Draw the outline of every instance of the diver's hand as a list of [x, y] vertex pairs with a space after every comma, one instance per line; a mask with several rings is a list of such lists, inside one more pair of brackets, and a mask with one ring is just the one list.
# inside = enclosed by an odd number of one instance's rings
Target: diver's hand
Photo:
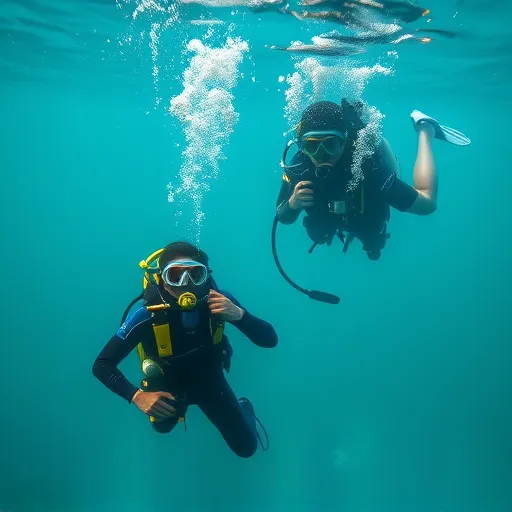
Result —
[[295, 187], [292, 195], [289, 200], [289, 205], [292, 210], [301, 210], [305, 208], [310, 207], [314, 205], [314, 193], [312, 187], [312, 182], [306, 181], [300, 181]]
[[169, 400], [174, 402], [174, 398], [170, 393], [164, 392], [145, 392], [139, 389], [131, 400], [144, 414], [155, 417], [157, 419], [163, 419], [176, 416], [176, 409], [170, 404]]
[[209, 308], [212, 315], [218, 315], [222, 320], [231, 321], [238, 321], [243, 317], [244, 311], [233, 303], [231, 300], [214, 290], [210, 290], [208, 301]]

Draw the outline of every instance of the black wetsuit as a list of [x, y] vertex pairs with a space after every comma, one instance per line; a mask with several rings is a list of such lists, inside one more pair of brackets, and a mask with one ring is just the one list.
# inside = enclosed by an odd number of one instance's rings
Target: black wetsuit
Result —
[[304, 225], [309, 236], [315, 243], [329, 243], [336, 233], [343, 242], [345, 238], [344, 233], [359, 239], [363, 244], [363, 248], [371, 258], [378, 258], [387, 238], [386, 225], [390, 217], [390, 206], [400, 211], [405, 211], [410, 208], [418, 196], [418, 192], [412, 187], [399, 179], [394, 171], [386, 167], [378, 154], [364, 161], [363, 166], [364, 178], [352, 192], [347, 191], [347, 186], [352, 176], [350, 169], [353, 155], [348, 154], [338, 163], [326, 178], [318, 178], [315, 174], [314, 165], [308, 157], [301, 152], [297, 152], [292, 162], [293, 167], [284, 174], [280, 191], [277, 201], [277, 218], [283, 224], [293, 224], [297, 219], [301, 211], [291, 209], [288, 202], [297, 183], [301, 181], [309, 181], [313, 183], [315, 206], [306, 209], [307, 215], [304, 219]]
[[[227, 381], [223, 371], [225, 367], [225, 352], [201, 349], [188, 356], [177, 358], [164, 368], [165, 377], [150, 378], [146, 377], [143, 382], [145, 391], [165, 391], [185, 401], [186, 405], [198, 405], [205, 414], [216, 427], [232, 450], [241, 457], [250, 457], [257, 450], [257, 438], [251, 402], [239, 402]], [[140, 308], [131, 315], [105, 346], [95, 361], [93, 367], [93, 374], [108, 388], [129, 402], [139, 388], [130, 383], [118, 368], [119, 363], [141, 342], [147, 347], [154, 346], [156, 351], [156, 343], [153, 331], [151, 315], [145, 308]], [[240, 305], [236, 299], [227, 292], [218, 291], [245, 311], [242, 319], [231, 323], [256, 345], [265, 348], [275, 347], [278, 341], [276, 332], [270, 324], [252, 315]], [[175, 355], [187, 354], [189, 349], [202, 343], [194, 334], [184, 334], [183, 326], [179, 326], [172, 340]], [[154, 430], [164, 433], [169, 432], [176, 424], [176, 419], [170, 419], [153, 423]], [[208, 314], [204, 313], [200, 322], [209, 322]], [[224, 335], [223, 345], [231, 348]]]

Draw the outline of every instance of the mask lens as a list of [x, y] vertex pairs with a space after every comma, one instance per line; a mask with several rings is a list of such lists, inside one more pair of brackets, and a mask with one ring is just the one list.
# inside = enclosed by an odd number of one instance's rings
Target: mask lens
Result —
[[206, 280], [208, 273], [206, 267], [199, 263], [185, 264], [182, 262], [172, 262], [162, 271], [162, 278], [167, 285], [174, 286], [181, 286], [187, 283], [189, 278], [193, 284], [198, 285], [203, 284]]
[[309, 154], [315, 154], [318, 150], [320, 143], [320, 139], [314, 138], [306, 138], [302, 140], [301, 148], [304, 153]]
[[326, 136], [304, 137], [301, 142], [301, 148], [303, 152], [311, 156], [316, 155], [321, 145], [326, 152], [332, 155], [340, 152], [343, 148], [346, 138], [336, 135], [328, 135]]
[[201, 266], [195, 266], [197, 267], [192, 267], [188, 269], [189, 274], [190, 278], [195, 285], [199, 285], [203, 283], [206, 279], [207, 272], [205, 267]]
[[187, 272], [187, 267], [178, 266], [174, 266], [167, 269], [166, 273], [164, 278], [166, 283], [172, 285], [178, 285], [182, 279], [186, 270]]
[[341, 138], [336, 136], [332, 136], [327, 138], [322, 141], [323, 146], [328, 153], [333, 154], [339, 153], [343, 146], [343, 142], [344, 142]]

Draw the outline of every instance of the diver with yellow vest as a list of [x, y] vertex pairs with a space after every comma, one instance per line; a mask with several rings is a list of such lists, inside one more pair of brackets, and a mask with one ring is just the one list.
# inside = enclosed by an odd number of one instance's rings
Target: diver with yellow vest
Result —
[[[279, 340], [271, 324], [252, 315], [230, 294], [218, 289], [213, 278], [206, 253], [193, 245], [185, 242], [174, 242], [139, 264], [144, 270], [144, 290], [128, 307], [122, 319], [122, 325], [102, 350], [93, 365], [93, 374], [107, 387], [149, 416], [152, 426], [159, 433], [169, 433], [179, 421], [184, 421], [189, 405], [197, 405], [215, 426], [234, 453], [241, 457], [250, 457], [256, 452], [259, 440], [265, 450], [255, 422], [264, 430], [255, 414], [251, 402], [246, 398], [237, 399], [225, 377], [224, 371], [229, 372], [232, 348], [224, 331], [226, 321], [232, 324], [256, 345], [265, 348], [274, 348]], [[144, 375], [140, 388], [130, 383], [118, 368], [119, 363], [136, 348]], [[144, 305], [129, 314], [131, 308], [142, 299]]]
[[[318, 244], [331, 245], [335, 236], [340, 239], [345, 253], [351, 242], [356, 238], [360, 241], [370, 260], [378, 260], [389, 236], [387, 225], [390, 218], [390, 206], [399, 211], [420, 215], [430, 215], [436, 210], [437, 196], [437, 173], [431, 145], [434, 138], [461, 146], [469, 145], [470, 141], [466, 136], [454, 129], [440, 124], [434, 119], [416, 110], [411, 113], [413, 125], [418, 134], [418, 149], [414, 171], [414, 187], [399, 179], [399, 166], [388, 142], [363, 122], [364, 106], [361, 102], [351, 103], [344, 99], [340, 104], [328, 101], [319, 101], [306, 108], [296, 129], [296, 138], [286, 145], [281, 163], [284, 170], [272, 232], [272, 246], [275, 262], [281, 274], [294, 288], [315, 300], [333, 304], [339, 303], [339, 297], [325, 292], [304, 289], [291, 280], [280, 265], [276, 247], [276, 231], [278, 223], [293, 224], [304, 210], [306, 214], [302, 222], [313, 244], [310, 254]], [[295, 153], [289, 152], [293, 146], [297, 149]]]

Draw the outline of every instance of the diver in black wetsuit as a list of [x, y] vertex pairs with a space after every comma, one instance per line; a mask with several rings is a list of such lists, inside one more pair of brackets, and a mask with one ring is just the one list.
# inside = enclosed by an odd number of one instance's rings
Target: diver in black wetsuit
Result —
[[430, 145], [434, 129], [426, 122], [419, 127], [419, 148], [415, 171], [415, 188], [398, 179], [398, 164], [385, 138], [378, 141], [373, 153], [362, 160], [362, 176], [351, 188], [350, 183], [354, 177], [352, 171], [356, 138], [365, 125], [360, 117], [357, 106], [343, 100], [341, 105], [326, 101], [314, 103], [304, 111], [297, 133], [299, 150], [290, 165], [286, 165], [277, 202], [277, 218], [280, 223], [290, 224], [296, 221], [303, 209], [306, 213], [304, 225], [312, 241], [317, 244], [330, 243], [335, 233], [343, 240], [360, 239], [370, 259], [375, 260], [379, 259], [387, 238], [386, 225], [390, 216], [390, 206], [400, 211], [423, 215], [431, 214], [436, 210], [437, 178]]
[[[367, 126], [362, 119], [362, 104], [352, 104], [343, 99], [341, 105], [328, 101], [322, 101], [311, 104], [304, 112], [298, 126], [296, 140], [288, 142], [282, 161], [284, 169], [272, 234], [274, 258], [283, 277], [298, 290], [316, 300], [335, 304], [339, 302], [338, 297], [322, 292], [305, 290], [291, 281], [280, 266], [277, 256], [275, 238], [277, 223], [293, 224], [304, 210], [306, 214], [302, 223], [314, 244], [310, 252], [319, 244], [331, 245], [333, 239], [336, 235], [342, 241], [344, 253], [355, 237], [361, 241], [370, 260], [378, 260], [389, 236], [387, 230], [391, 206], [399, 211], [428, 216], [436, 210], [437, 192], [437, 175], [431, 144], [439, 125], [422, 119], [415, 123], [415, 128], [418, 133], [418, 151], [414, 173], [414, 187], [400, 180], [398, 164], [387, 141], [376, 136], [365, 145], [361, 154], [360, 176], [353, 172], [357, 139], [364, 133]], [[298, 152], [288, 161], [287, 153], [293, 143], [297, 144]]]
[[[259, 347], [274, 348], [278, 341], [276, 332], [270, 324], [253, 316], [231, 295], [217, 289], [208, 266], [208, 257], [203, 251], [186, 242], [174, 242], [158, 253], [157, 267], [151, 268], [147, 262], [141, 262], [141, 267], [146, 270], [145, 280], [144, 305], [129, 316], [98, 356], [93, 365], [93, 374], [107, 387], [149, 416], [153, 427], [157, 432], [168, 433], [184, 418], [189, 405], [197, 404], [219, 431], [234, 453], [241, 457], [250, 457], [256, 452], [259, 437], [254, 410], [248, 398], [237, 399], [225, 377], [224, 370], [229, 371], [232, 349], [224, 332], [225, 321], [231, 323]], [[140, 389], [129, 382], [117, 367], [122, 360], [137, 347], [145, 376]]]

